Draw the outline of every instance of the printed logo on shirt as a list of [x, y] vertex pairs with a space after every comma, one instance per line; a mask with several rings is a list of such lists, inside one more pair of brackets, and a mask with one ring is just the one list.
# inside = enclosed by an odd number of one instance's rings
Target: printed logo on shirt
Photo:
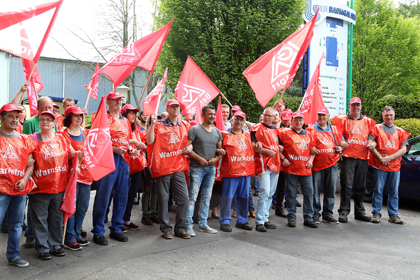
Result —
[[128, 135], [129, 134], [127, 129], [125, 125], [124, 125], [122, 121], [120, 123], [122, 131], [126, 134]]
[[6, 159], [19, 159], [13, 147], [9, 143], [9, 145], [6, 151], [3, 155], [3, 158]]
[[325, 135], [323, 135], [323, 139], [320, 140], [323, 145], [329, 145], [333, 144], [329, 138]]
[[271, 132], [270, 133], [274, 141], [277, 142], [278, 140], [277, 134], [271, 129], [267, 131]]
[[174, 144], [180, 142], [181, 142], [181, 141], [176, 133], [172, 130], [171, 132], [170, 141], [169, 139], [169, 144]]
[[42, 150], [44, 160], [45, 159], [47, 159], [56, 157], [60, 156], [48, 145], [44, 146], [43, 146]]
[[240, 143], [239, 144], [238, 149], [243, 149], [244, 150], [248, 149], [247, 145], [246, 144], [243, 140], [244, 139], [240, 139]]
[[306, 139], [302, 139], [301, 143], [300, 144], [299, 149], [303, 149], [307, 150], [308, 148], [307, 144], [305, 140]]
[[385, 146], [385, 148], [394, 149], [395, 149], [395, 146], [393, 141], [391, 140], [393, 139], [389, 139], [389, 140]]
[[350, 133], [355, 134], [362, 134], [362, 132], [357, 124], [357, 122], [353, 128], [352, 132]]

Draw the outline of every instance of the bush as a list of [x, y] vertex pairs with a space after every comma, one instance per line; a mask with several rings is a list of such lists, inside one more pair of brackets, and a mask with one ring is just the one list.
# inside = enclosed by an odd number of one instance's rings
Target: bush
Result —
[[411, 134], [409, 137], [409, 139], [420, 135], [420, 119], [417, 119], [412, 118], [408, 119], [398, 119], [394, 121], [395, 126], [399, 127], [405, 130]]
[[381, 98], [372, 103], [371, 107], [362, 109], [362, 113], [372, 118], [379, 123], [383, 122], [382, 116], [382, 112], [383, 108], [387, 105], [393, 107], [395, 111], [395, 114], [397, 119], [401, 118], [408, 119], [414, 118], [419, 119], [420, 117], [420, 97], [411, 95], [402, 95], [400, 96], [390, 96]]
[[85, 127], [86, 129], [90, 129], [91, 127], [91, 115], [86, 115], [85, 117], [85, 121], [86, 125]]

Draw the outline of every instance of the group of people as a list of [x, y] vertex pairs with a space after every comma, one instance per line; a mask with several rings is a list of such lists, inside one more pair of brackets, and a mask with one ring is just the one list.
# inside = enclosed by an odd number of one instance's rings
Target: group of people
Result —
[[[304, 115], [299, 111], [293, 112], [280, 100], [274, 106], [265, 108], [259, 123], [252, 124], [238, 105], [232, 107], [229, 120], [229, 106], [222, 105], [224, 132], [215, 126], [216, 112], [212, 105], [202, 106], [202, 123], [182, 121], [179, 102], [174, 99], [168, 101], [165, 114], [137, 117], [139, 110], [128, 104], [122, 106], [124, 97], [114, 90], [106, 96], [115, 170], [96, 182], [96, 193], [93, 206], [93, 242], [99, 245], [108, 245], [108, 240], [104, 233], [107, 214], [112, 199], [112, 214], [109, 238], [122, 242], [128, 242], [126, 231], [140, 228], [129, 220], [141, 179], [147, 169], [152, 174], [153, 188], [145, 191], [142, 200], [143, 224], [150, 225], [153, 219], [159, 223], [163, 238], [171, 239], [176, 236], [187, 240], [196, 235], [193, 224], [198, 223], [196, 231], [213, 234], [218, 232], [207, 224], [209, 209], [213, 218], [219, 219], [221, 231], [232, 232], [231, 219], [236, 218], [236, 229], [254, 230], [247, 218], [255, 218], [255, 229], [261, 233], [277, 227], [270, 220], [270, 208], [275, 205], [277, 215], [287, 218], [287, 226], [296, 227], [296, 215], [298, 184], [303, 192], [303, 225], [316, 229], [320, 221], [337, 224], [347, 222], [351, 207], [350, 200], [353, 191], [355, 219], [377, 223], [381, 221], [382, 194], [385, 184], [389, 186], [388, 207], [389, 221], [398, 224], [404, 223], [398, 216], [398, 188], [401, 156], [406, 152], [408, 133], [394, 125], [395, 113], [392, 107], [386, 106], [382, 114], [384, 122], [380, 124], [361, 114], [361, 100], [354, 96], [350, 101], [349, 114], [332, 117], [332, 125], [327, 107], [319, 108], [317, 124], [304, 129]], [[6, 255], [10, 265], [24, 267], [30, 264], [20, 257], [19, 244], [22, 232], [27, 201], [28, 205], [25, 248], [35, 248], [42, 260], [66, 255], [64, 249], [79, 250], [91, 242], [82, 236], [82, 225], [89, 205], [92, 177], [87, 170], [83, 153], [88, 132], [84, 127], [85, 110], [81, 110], [70, 97], [63, 101], [64, 115], [53, 113], [54, 105], [49, 96], [38, 99], [38, 114], [23, 123], [22, 108], [17, 104], [27, 88], [25, 84], [12, 101], [0, 108], [0, 179], [0, 223], [7, 223], [9, 236]], [[77, 174], [76, 212], [68, 219], [65, 233], [63, 231], [63, 212], [61, 207], [69, 173], [75, 170]], [[374, 166], [373, 218], [366, 213], [363, 205], [368, 164]], [[339, 160], [341, 159], [341, 197], [338, 220], [333, 216]], [[173, 196], [176, 206], [176, 220], [173, 228], [167, 211]], [[250, 182], [254, 178], [254, 187], [258, 190], [258, 202], [254, 208]], [[73, 166], [71, 160], [78, 157], [78, 166]], [[286, 201], [287, 215], [283, 208], [284, 197]], [[320, 196], [322, 188], [324, 192], [322, 206]], [[216, 212], [220, 204], [220, 215]]]

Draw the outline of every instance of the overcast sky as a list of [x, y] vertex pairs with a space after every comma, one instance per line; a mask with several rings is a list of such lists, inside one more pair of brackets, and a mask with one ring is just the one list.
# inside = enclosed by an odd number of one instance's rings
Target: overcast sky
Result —
[[[92, 60], [96, 53], [93, 48], [88, 45], [83, 43], [68, 30], [70, 29], [79, 32], [81, 28], [96, 41], [100, 38], [96, 35], [101, 29], [101, 19], [110, 9], [107, 4], [108, 0], [64, 0], [62, 7], [56, 21], [46, 45], [42, 53], [42, 56], [58, 58], [74, 59], [54, 40], [56, 40], [65, 46], [69, 52], [83, 60]], [[153, 8], [151, 0], [137, 0], [137, 6], [136, 13], [144, 25], [138, 36], [138, 39], [150, 33], [151, 26], [153, 22], [152, 18]], [[51, 0], [16, 0], [8, 1], [4, 0], [0, 7], [0, 11], [5, 11], [16, 10], [19, 6], [20, 8], [51, 2]], [[347, 0], [331, 0], [339, 3], [346, 4]], [[399, 2], [406, 2], [403, 0], [393, 0], [396, 5]]]

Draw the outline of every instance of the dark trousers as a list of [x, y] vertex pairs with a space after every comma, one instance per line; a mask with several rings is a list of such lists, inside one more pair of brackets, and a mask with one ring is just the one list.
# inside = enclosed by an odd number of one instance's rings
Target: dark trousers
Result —
[[286, 180], [286, 173], [280, 171], [277, 185], [276, 196], [276, 203], [275, 205], [276, 209], [282, 209], [283, 207], [283, 202], [285, 194]]
[[366, 185], [366, 180], [368, 168], [368, 162], [369, 161], [365, 160], [343, 157], [341, 168], [340, 178], [341, 186], [341, 196], [340, 207], [338, 211], [340, 215], [341, 214], [348, 215], [350, 212], [352, 191], [353, 191], [354, 205], [354, 215], [360, 215], [365, 214], [365, 210], [363, 204], [365, 195]]
[[140, 172], [134, 173], [129, 176], [129, 184], [128, 197], [125, 212], [122, 220], [127, 222], [130, 221], [132, 208], [134, 204], [134, 200], [137, 195], [138, 187], [140, 182], [141, 176], [141, 170]]
[[162, 233], [169, 232], [173, 229], [169, 224], [168, 208], [169, 190], [172, 189], [173, 194], [177, 204], [176, 213], [175, 234], [185, 231], [188, 208], [188, 204], [189, 198], [188, 193], [188, 189], [185, 177], [184, 171], [179, 172], [170, 174], [155, 178], [157, 184], [155, 185], [158, 197], [159, 216], [160, 228]]

